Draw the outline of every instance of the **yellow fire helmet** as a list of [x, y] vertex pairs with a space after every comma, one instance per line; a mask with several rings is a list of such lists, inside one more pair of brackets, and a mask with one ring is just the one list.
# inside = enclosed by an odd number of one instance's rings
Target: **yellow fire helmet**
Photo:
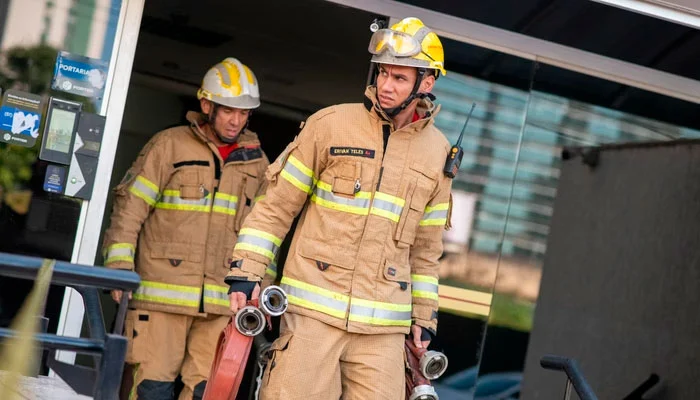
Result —
[[197, 97], [199, 99], [205, 98], [217, 104], [229, 107], [241, 109], [254, 109], [260, 106], [260, 99], [258, 82], [251, 69], [233, 57], [229, 57], [208, 70], [204, 77], [201, 88], [198, 90]]
[[408, 66], [435, 70], [436, 78], [439, 72], [445, 75], [446, 71], [444, 67], [444, 50], [439, 38], [430, 28], [426, 27], [420, 19], [413, 17], [408, 17], [395, 24], [389, 29], [380, 29], [372, 35], [368, 49], [373, 56], [371, 62]]

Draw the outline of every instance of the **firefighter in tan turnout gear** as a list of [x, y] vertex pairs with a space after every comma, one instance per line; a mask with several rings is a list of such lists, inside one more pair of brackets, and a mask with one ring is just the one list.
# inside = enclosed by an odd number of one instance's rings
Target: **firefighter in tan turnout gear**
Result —
[[289, 309], [283, 317], [280, 337], [274, 342], [262, 385], [262, 399], [401, 399], [405, 397], [404, 340], [411, 333], [418, 346], [427, 346], [437, 327], [438, 293], [438, 260], [442, 252], [442, 232], [449, 224], [451, 181], [442, 171], [451, 145], [433, 123], [437, 110], [430, 94], [439, 73], [444, 73], [442, 46], [436, 34], [413, 17], [374, 33], [368, 47], [378, 71], [375, 84], [366, 89], [364, 104], [341, 104], [318, 111], [307, 120], [300, 134], [267, 170], [269, 185], [265, 199], [257, 205], [245, 222], [234, 248], [232, 269], [225, 281], [231, 285], [231, 307], [234, 312], [245, 304], [246, 298], [258, 296], [259, 284], [295, 217], [302, 212], [285, 265], [281, 286], [288, 293]]
[[[168, 400], [174, 397], [174, 381], [181, 374], [184, 387], [179, 399], [201, 399], [214, 357], [218, 337], [230, 318], [228, 291], [224, 278], [229, 271], [231, 253], [245, 217], [265, 192], [264, 174], [269, 162], [262, 150], [256, 134], [246, 129], [251, 110], [260, 105], [258, 83], [252, 71], [234, 58], [228, 58], [208, 70], [198, 93], [202, 113], [191, 112], [186, 115], [190, 125], [173, 128], [158, 133], [149, 141], [116, 189], [110, 228], [106, 232], [104, 245], [105, 265], [110, 268], [135, 270], [142, 279], [140, 288], [132, 294], [125, 329], [129, 342], [125, 379], [134, 379], [125, 385], [130, 388], [129, 399], [148, 400]], [[119, 303], [122, 293], [114, 290], [112, 297]]]

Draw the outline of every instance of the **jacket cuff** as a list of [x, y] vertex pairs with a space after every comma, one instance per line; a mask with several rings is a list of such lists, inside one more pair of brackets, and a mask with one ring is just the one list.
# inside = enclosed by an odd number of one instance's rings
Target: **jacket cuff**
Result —
[[252, 296], [252, 293], [257, 283], [245, 280], [238, 280], [231, 277], [226, 277], [225, 282], [231, 286], [228, 291], [228, 295], [235, 292], [241, 292], [246, 294], [246, 299], [250, 300]]
[[227, 276], [238, 280], [245, 280], [253, 282], [260, 282], [264, 277], [267, 265], [250, 259], [244, 259], [240, 260], [236, 260], [231, 263], [230, 270]]
[[413, 303], [413, 309], [412, 314], [413, 324], [417, 325], [421, 327], [430, 330], [434, 335], [437, 329], [437, 319], [438, 315], [437, 310], [430, 306], [422, 305]]
[[135, 269], [134, 264], [129, 262], [119, 261], [121, 262], [114, 262], [107, 264], [104, 265], [106, 268], [118, 270], [134, 271]]

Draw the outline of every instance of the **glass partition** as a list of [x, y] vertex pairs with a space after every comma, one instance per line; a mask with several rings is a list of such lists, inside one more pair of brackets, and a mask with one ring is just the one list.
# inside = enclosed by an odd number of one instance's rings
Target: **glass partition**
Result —
[[[441, 398], [464, 398], [473, 392], [477, 377], [487, 319], [493, 312], [494, 297], [493, 288], [498, 272], [499, 250], [502, 246], [507, 213], [519, 146], [529, 98], [528, 86], [535, 65], [531, 61], [450, 40], [444, 39], [446, 59], [450, 60], [448, 75], [438, 78], [434, 91], [441, 109], [436, 118], [436, 125], [446, 136], [454, 144], [463, 130], [464, 157], [458, 174], [453, 183], [453, 201], [452, 228], [444, 234], [445, 251], [441, 263], [439, 329], [431, 348], [445, 352], [449, 360], [449, 368], [443, 377], [434, 383]], [[503, 316], [501, 323], [518, 325], [518, 320]], [[472, 103], [477, 104], [466, 128], [465, 124]]]
[[[559, 176], [562, 148], [567, 147], [643, 141], [669, 140], [700, 137], [700, 123], [695, 116], [700, 112], [700, 105], [548, 65], [539, 64], [529, 94], [525, 121], [517, 153], [513, 182], [503, 182], [500, 191], [507, 198], [502, 202], [501, 209], [506, 209], [504, 236], [498, 253], [500, 259], [495, 283], [492, 303], [479, 370], [477, 399], [488, 394], [500, 399], [519, 392], [530, 331], [532, 324], [547, 247], [547, 241]], [[512, 141], [499, 138], [496, 145], [510, 145]]]

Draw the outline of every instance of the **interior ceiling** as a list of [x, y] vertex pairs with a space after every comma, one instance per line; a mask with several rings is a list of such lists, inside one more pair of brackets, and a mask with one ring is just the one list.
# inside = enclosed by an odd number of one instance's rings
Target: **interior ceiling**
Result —
[[369, 58], [366, 48], [370, 35], [369, 26], [375, 15], [319, 0], [270, 1], [178, 0], [148, 0], [145, 7], [133, 70], [138, 74], [164, 78], [159, 81], [184, 94], [194, 95], [207, 69], [227, 56], [236, 57], [251, 68], [259, 79], [263, 103], [288, 107], [304, 112], [311, 112], [330, 104], [360, 101], [368, 72]]
[[[330, 104], [359, 101], [367, 77], [369, 57], [366, 47], [371, 34], [368, 27], [376, 15], [321, 0], [270, 0], [248, 1], [202, 0], [150, 0], [146, 2], [134, 69], [141, 82], [160, 82], [161, 86], [192, 97], [203, 75], [210, 66], [227, 56], [233, 56], [248, 64], [258, 77], [264, 106], [278, 105], [307, 114]], [[697, 55], [700, 48], [700, 31], [586, 0], [400, 0], [407, 3], [565, 45], [694, 79], [700, 80]], [[696, 105], [550, 66], [540, 66], [535, 76], [534, 89], [695, 128], [700, 128]], [[447, 69], [487, 80], [528, 89], [533, 65], [527, 60], [445, 39]]]

